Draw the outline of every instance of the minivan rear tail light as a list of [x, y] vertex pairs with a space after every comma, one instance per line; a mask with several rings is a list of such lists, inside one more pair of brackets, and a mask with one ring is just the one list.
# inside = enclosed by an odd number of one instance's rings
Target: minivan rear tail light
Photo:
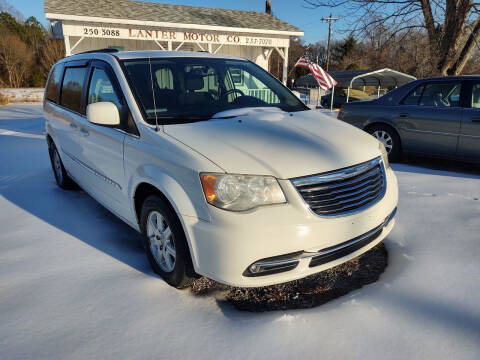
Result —
[[343, 103], [339, 109], [337, 116], [338, 117], [336, 118], [341, 120], [342, 116], [342, 113], [344, 105]]

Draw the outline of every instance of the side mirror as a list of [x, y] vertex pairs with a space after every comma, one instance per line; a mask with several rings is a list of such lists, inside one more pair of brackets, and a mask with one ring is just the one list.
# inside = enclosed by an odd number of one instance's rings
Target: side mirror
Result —
[[87, 105], [87, 117], [88, 121], [94, 124], [105, 126], [116, 126], [120, 125], [120, 115], [117, 106], [111, 102], [98, 102]]

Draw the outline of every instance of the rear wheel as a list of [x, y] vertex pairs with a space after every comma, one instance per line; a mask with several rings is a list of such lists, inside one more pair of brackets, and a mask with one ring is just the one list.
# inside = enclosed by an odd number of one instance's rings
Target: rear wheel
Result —
[[401, 144], [400, 139], [396, 131], [392, 128], [388, 126], [382, 125], [374, 125], [367, 130], [370, 134], [378, 140], [384, 145], [388, 155], [390, 161], [395, 162], [400, 160], [402, 155]]
[[184, 232], [179, 220], [176, 215], [166, 203], [158, 196], [150, 196], [144, 201], [141, 213], [140, 225], [144, 240], [144, 246], [148, 260], [153, 270], [158, 274], [169, 284], [177, 288], [182, 288], [188, 286], [195, 278], [189, 250]]
[[52, 141], [49, 145], [49, 154], [51, 162], [53, 172], [58, 186], [66, 190], [70, 189], [74, 189], [76, 186], [75, 182], [69, 176], [65, 169], [62, 161], [58, 152], [58, 150]]

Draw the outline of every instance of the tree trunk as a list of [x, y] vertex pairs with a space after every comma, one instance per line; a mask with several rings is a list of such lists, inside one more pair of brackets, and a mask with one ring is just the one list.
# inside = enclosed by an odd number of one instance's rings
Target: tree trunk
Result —
[[451, 66], [448, 70], [448, 75], [459, 75], [463, 70], [466, 64], [470, 58], [473, 51], [480, 40], [480, 17], [475, 20], [475, 21], [472, 25], [472, 29], [470, 35], [465, 43], [461, 52], [457, 59]]
[[434, 69], [437, 65], [436, 61], [438, 54], [438, 40], [439, 34], [436, 28], [433, 15], [430, 4], [430, 0], [420, 0], [421, 4], [422, 12], [424, 16], [425, 25], [427, 30], [429, 42], [430, 58], [431, 58], [432, 66]]
[[443, 29], [441, 42], [439, 48], [440, 60], [438, 64], [438, 68], [442, 76], [447, 76], [450, 68], [453, 64], [458, 54], [470, 8], [471, 4], [471, 0], [447, 0], [446, 5], [445, 20]]

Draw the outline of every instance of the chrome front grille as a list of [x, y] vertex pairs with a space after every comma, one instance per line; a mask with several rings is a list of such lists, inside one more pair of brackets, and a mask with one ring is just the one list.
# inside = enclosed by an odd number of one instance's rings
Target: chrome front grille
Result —
[[381, 199], [385, 193], [386, 184], [384, 166], [380, 156], [370, 161], [336, 171], [291, 180], [292, 183], [312, 211], [318, 215], [325, 216], [341, 216], [354, 213], [372, 205]]

